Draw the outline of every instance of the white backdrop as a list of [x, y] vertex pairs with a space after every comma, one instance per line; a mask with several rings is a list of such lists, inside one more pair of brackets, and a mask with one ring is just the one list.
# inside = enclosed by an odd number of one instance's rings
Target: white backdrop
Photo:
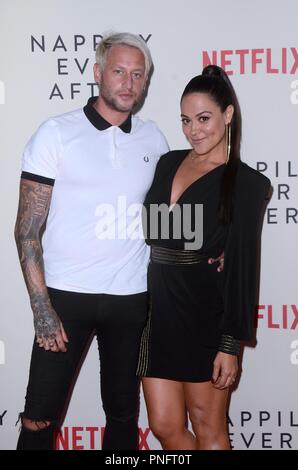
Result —
[[[0, 275], [1, 296], [0, 341], [0, 449], [14, 449], [17, 436], [16, 417], [23, 408], [33, 334], [32, 317], [13, 238], [13, 229], [17, 205], [21, 153], [25, 143], [40, 123], [47, 118], [83, 106], [92, 92], [94, 52], [94, 42], [105, 31], [128, 31], [140, 34], [147, 40], [155, 63], [155, 69], [145, 104], [140, 113], [142, 118], [155, 120], [168, 138], [171, 148], [185, 148], [185, 141], [180, 129], [179, 98], [186, 83], [194, 75], [200, 73], [208, 57], [229, 70], [241, 104], [243, 117], [243, 137], [242, 158], [254, 168], [258, 168], [272, 179], [274, 194], [267, 211], [263, 231], [262, 270], [256, 347], [245, 347], [241, 381], [232, 395], [229, 413], [232, 444], [237, 449], [298, 449], [298, 408], [297, 399], [298, 375], [297, 224], [298, 220], [297, 187], [298, 170], [297, 145], [298, 79], [297, 0], [278, 2], [251, 0], [188, 0], [184, 2], [173, 0], [154, 1], [134, 0], [104, 2], [100, 0], [54, 0], [41, 2], [37, 0], [0, 0], [0, 98], [1, 220], [0, 243], [1, 254]], [[99, 368], [96, 348], [93, 344], [81, 371], [64, 424], [60, 448], [86, 449], [99, 448], [104, 421], [100, 406], [99, 381]], [[148, 428], [145, 408], [142, 400], [140, 423], [143, 449], [160, 448]]]

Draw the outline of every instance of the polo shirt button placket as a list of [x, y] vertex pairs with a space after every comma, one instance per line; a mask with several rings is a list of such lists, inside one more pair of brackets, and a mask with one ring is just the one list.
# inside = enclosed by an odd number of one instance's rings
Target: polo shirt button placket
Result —
[[114, 169], [120, 169], [121, 167], [121, 162], [119, 158], [120, 156], [117, 150], [118, 150], [117, 141], [117, 133], [120, 132], [121, 132], [119, 128], [115, 126], [112, 126], [112, 142], [111, 144], [112, 148], [111, 157]]

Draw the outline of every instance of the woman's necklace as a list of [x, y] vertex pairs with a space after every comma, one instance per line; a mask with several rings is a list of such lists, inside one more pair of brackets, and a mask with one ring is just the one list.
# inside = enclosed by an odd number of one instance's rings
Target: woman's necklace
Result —
[[200, 163], [204, 163], [205, 160], [200, 159], [200, 155], [197, 154], [194, 149], [193, 150], [192, 149], [190, 153], [189, 156], [190, 154], [190, 159], [193, 161], [199, 161]]

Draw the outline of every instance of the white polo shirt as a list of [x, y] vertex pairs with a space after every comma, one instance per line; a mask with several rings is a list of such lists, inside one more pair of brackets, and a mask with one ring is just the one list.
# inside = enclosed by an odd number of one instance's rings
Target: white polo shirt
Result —
[[22, 166], [22, 177], [43, 183], [54, 185], [46, 227], [42, 241], [46, 282], [47, 286], [68, 291], [87, 293], [102, 293], [123, 295], [139, 293], [147, 290], [146, 274], [149, 254], [142, 235], [140, 209], [153, 178], [156, 164], [160, 156], [168, 151], [168, 145], [163, 135], [153, 121], [144, 122], [136, 116], [131, 116], [119, 127], [111, 125], [96, 112], [92, 105], [96, 98], [91, 98], [85, 108], [52, 118], [43, 123], [29, 141], [24, 151]]

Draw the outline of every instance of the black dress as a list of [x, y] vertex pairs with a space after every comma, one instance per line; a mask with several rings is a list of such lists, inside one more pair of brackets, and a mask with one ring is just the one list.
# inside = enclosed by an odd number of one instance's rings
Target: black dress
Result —
[[[211, 380], [214, 358], [218, 351], [222, 335], [228, 335], [241, 340], [251, 339], [253, 329], [253, 316], [256, 297], [260, 225], [264, 208], [265, 199], [269, 192], [270, 180], [242, 162], [239, 162], [236, 179], [233, 208], [233, 217], [230, 225], [220, 224], [218, 213], [220, 198], [221, 180], [224, 172], [225, 164], [220, 165], [195, 181], [183, 192], [176, 203], [182, 209], [188, 205], [193, 216], [195, 204], [203, 204], [203, 244], [196, 252], [202, 256], [203, 262], [178, 265], [150, 262], [148, 272], [148, 282], [150, 298], [150, 308], [148, 320], [142, 337], [137, 375], [184, 381], [198, 382]], [[162, 247], [170, 250], [184, 250], [189, 239], [184, 237], [182, 229], [180, 239], [174, 234], [174, 225], [171, 210], [169, 214], [169, 235], [166, 239], [162, 235], [162, 222], [157, 234], [152, 238], [150, 206], [164, 203], [169, 207], [173, 180], [176, 172], [189, 150], [171, 151], [162, 157], [157, 166], [153, 183], [146, 197], [144, 204], [146, 211], [146, 242], [153, 247]], [[224, 272], [218, 274], [216, 264], [209, 265], [207, 261], [209, 257], [218, 257], [224, 250], [225, 256]], [[193, 231], [197, 219], [191, 221]]]

